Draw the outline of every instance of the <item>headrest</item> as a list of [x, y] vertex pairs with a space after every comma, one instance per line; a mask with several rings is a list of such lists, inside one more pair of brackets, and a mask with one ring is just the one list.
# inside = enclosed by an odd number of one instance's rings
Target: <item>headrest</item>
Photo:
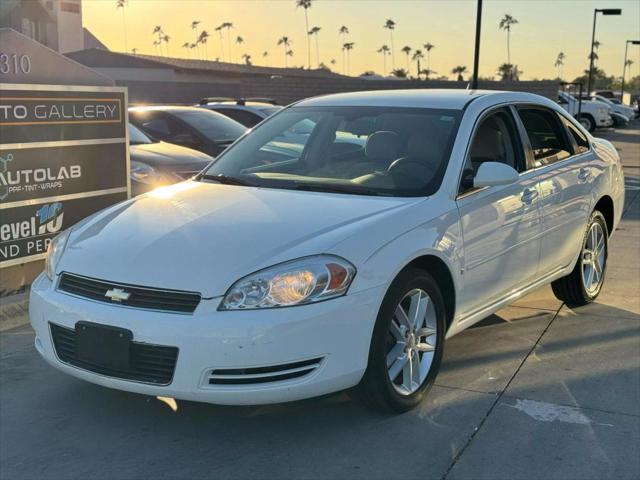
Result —
[[398, 155], [400, 140], [399, 136], [395, 133], [390, 131], [378, 131], [369, 136], [365, 145], [365, 154], [368, 159], [375, 161], [394, 160]]
[[474, 139], [471, 154], [471, 158], [478, 158], [494, 160], [498, 160], [504, 157], [504, 151], [502, 137], [501, 133], [493, 122], [487, 121], [478, 130]]

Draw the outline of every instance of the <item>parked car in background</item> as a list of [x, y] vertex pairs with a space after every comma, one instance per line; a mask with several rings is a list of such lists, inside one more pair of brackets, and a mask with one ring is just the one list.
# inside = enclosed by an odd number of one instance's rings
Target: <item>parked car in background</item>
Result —
[[145, 106], [143, 107], [130, 107], [129, 113], [130, 122], [154, 138], [200, 151], [214, 157], [219, 154], [238, 138], [246, 132], [247, 128], [235, 121], [221, 114], [201, 108], [177, 106]]
[[609, 106], [602, 103], [589, 100], [582, 100], [580, 103], [577, 98], [569, 93], [561, 91], [558, 94], [558, 99], [557, 103], [564, 109], [572, 115], [580, 122], [582, 126], [590, 132], [594, 132], [596, 128], [612, 127], [614, 123], [610, 114], [611, 110]]
[[192, 177], [205, 168], [214, 158], [199, 151], [157, 140], [150, 137], [133, 125], [129, 123], [129, 150], [131, 166], [130, 170], [132, 194], [135, 196], [161, 186], [169, 185]]
[[635, 117], [635, 112], [633, 108], [622, 104], [616, 99], [611, 99], [598, 95], [593, 95], [589, 98], [594, 101], [602, 103], [608, 106], [612, 111], [612, 117], [614, 121], [614, 126], [618, 127], [626, 125], [631, 120]]
[[[418, 406], [436, 380], [446, 340], [537, 288], [550, 283], [556, 296], [570, 306], [588, 305], [600, 294], [606, 274], [609, 239], [621, 219], [624, 203], [624, 180], [619, 154], [609, 141], [592, 137], [571, 115], [547, 98], [523, 92], [510, 92], [420, 89], [339, 94], [305, 100], [264, 121], [195, 178], [110, 207], [62, 233], [51, 242], [44, 271], [31, 287], [29, 307], [37, 351], [52, 365], [70, 375], [108, 387], [149, 395], [225, 404], [264, 404], [296, 400], [356, 387], [353, 394], [378, 408], [399, 412]], [[313, 126], [311, 134], [296, 136], [300, 155], [265, 164], [262, 154], [302, 120]], [[495, 340], [487, 328], [486, 344]]]
[[274, 100], [265, 98], [255, 98], [237, 99], [221, 97], [210, 97], [201, 99], [199, 106], [223, 114], [249, 128], [253, 127], [269, 116], [279, 111], [284, 107], [276, 105]]

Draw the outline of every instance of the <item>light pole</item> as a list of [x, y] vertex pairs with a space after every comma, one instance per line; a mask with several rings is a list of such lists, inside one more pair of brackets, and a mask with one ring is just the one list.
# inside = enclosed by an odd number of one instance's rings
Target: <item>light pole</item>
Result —
[[590, 65], [589, 69], [588, 82], [587, 95], [591, 95], [591, 89], [593, 69], [594, 51], [595, 36], [596, 24], [597, 13], [601, 13], [604, 15], [621, 15], [622, 11], [621, 9], [594, 9], [593, 25], [591, 46], [590, 51]]
[[480, 46], [481, 30], [482, 3], [482, 0], [477, 0], [476, 30], [475, 42], [474, 63], [473, 76], [472, 78], [471, 89], [475, 90], [478, 89], [478, 79], [479, 57]]
[[621, 87], [620, 95], [620, 99], [621, 103], [623, 103], [624, 97], [624, 90], [625, 76], [627, 65], [627, 60], [628, 46], [629, 44], [636, 45], [640, 45], [640, 40], [627, 40], [625, 44], [625, 52], [623, 68]]

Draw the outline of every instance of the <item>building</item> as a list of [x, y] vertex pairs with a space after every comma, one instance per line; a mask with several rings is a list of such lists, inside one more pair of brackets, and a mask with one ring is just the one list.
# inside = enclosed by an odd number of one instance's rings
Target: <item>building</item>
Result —
[[[375, 81], [341, 75], [324, 69], [280, 68], [202, 60], [182, 59], [148, 55], [137, 55], [108, 51], [98, 48], [68, 53], [68, 57], [114, 80], [117, 85], [128, 87], [130, 103], [165, 104], [194, 104], [204, 97], [269, 97], [284, 105], [310, 96], [351, 91], [420, 88], [467, 88], [468, 82], [433, 80], [428, 81], [380, 79]], [[550, 81], [520, 81], [516, 82], [480, 82], [480, 88], [505, 90], [528, 91], [552, 98], [557, 96], [557, 83]]]
[[85, 49], [85, 35], [82, 25], [82, 5], [81, 0], [0, 0], [0, 27], [6, 27], [11, 28], [59, 53], [64, 53]]

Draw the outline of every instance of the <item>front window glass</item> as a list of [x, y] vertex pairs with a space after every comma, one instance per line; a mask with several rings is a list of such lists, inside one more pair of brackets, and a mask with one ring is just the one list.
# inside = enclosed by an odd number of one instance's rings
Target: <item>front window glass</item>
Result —
[[131, 145], [148, 144], [154, 143], [154, 141], [135, 126], [129, 123], [129, 139]]
[[442, 180], [461, 114], [459, 110], [445, 110], [406, 108], [348, 107], [293, 107], [259, 125], [252, 133], [228, 150], [205, 172], [205, 176], [218, 176], [231, 177], [255, 186], [371, 195], [416, 196], [430, 195], [438, 189]]
[[519, 114], [530, 141], [535, 160], [535, 166], [538, 167], [556, 162], [568, 157], [571, 155], [570, 148], [563, 134], [561, 126], [554, 114], [546, 109], [529, 108], [523, 108], [519, 110]]
[[202, 134], [205, 137], [217, 142], [222, 142], [233, 141], [242, 135], [247, 130], [244, 126], [237, 122], [221, 114], [203, 109], [194, 110], [187, 111], [175, 111], [174, 114], [179, 118]]

